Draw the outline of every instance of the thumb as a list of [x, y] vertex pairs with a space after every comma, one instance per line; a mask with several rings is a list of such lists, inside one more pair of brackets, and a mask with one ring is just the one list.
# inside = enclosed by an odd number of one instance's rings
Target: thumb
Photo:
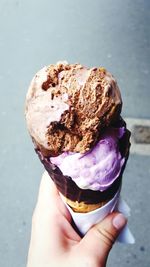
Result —
[[100, 264], [105, 264], [109, 253], [116, 239], [121, 231], [125, 225], [127, 221], [123, 214], [116, 212], [114, 212], [109, 215], [102, 221], [90, 229], [88, 232], [81, 241], [80, 244], [82, 243], [81, 247], [82, 247], [84, 253], [88, 253], [89, 254]]

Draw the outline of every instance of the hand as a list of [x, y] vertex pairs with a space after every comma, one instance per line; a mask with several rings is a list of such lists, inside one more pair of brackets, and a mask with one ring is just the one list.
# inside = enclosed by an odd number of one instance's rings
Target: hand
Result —
[[109, 215], [101, 222], [90, 229], [86, 235], [82, 238], [78, 235], [71, 225], [71, 216], [68, 210], [62, 201], [56, 188], [46, 172], [45, 172], [42, 178], [39, 193], [37, 204], [33, 215], [31, 237], [29, 250], [27, 267], [59, 267], [57, 266], [66, 267], [102, 267], [106, 266], [107, 258], [112, 246], [121, 230], [126, 225], [126, 220], [123, 215], [115, 212]]

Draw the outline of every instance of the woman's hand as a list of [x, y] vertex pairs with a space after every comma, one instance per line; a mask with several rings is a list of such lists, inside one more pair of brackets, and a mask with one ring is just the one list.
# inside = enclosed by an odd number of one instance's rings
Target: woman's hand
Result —
[[27, 267], [59, 267], [57, 266], [66, 267], [104, 267], [106, 264], [107, 258], [112, 246], [121, 230], [126, 225], [126, 218], [121, 214], [116, 212], [109, 215], [101, 222], [90, 229], [86, 235], [82, 238], [76, 233], [71, 224], [72, 219], [68, 210], [62, 201], [54, 184], [47, 173], [45, 172], [42, 178], [37, 202], [32, 221], [31, 240], [29, 250]]

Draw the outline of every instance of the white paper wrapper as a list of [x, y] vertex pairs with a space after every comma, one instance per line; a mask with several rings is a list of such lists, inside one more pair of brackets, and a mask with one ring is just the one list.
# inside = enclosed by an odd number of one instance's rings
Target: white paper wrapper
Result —
[[[79, 213], [75, 212], [65, 203], [70, 212], [75, 224], [83, 236], [84, 235], [85, 235], [88, 230], [95, 224], [96, 224], [102, 220], [103, 220], [105, 216], [114, 211], [119, 211], [125, 215], [125, 217], [128, 217], [130, 214], [130, 209], [125, 201], [121, 199], [120, 194], [120, 189], [116, 194], [113, 199], [112, 199], [102, 207], [93, 211], [86, 213]], [[127, 225], [126, 225], [118, 237], [117, 241], [127, 244], [132, 244], [136, 241], [135, 240], [132, 234]]]

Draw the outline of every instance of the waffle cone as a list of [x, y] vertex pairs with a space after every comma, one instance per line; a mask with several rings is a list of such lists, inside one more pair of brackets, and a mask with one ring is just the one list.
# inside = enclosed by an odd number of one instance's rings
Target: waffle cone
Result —
[[122, 176], [125, 168], [129, 153], [129, 149], [130, 145], [129, 140], [130, 135], [129, 131], [126, 131], [126, 133], [122, 139], [121, 139], [119, 144], [122, 156], [125, 158], [125, 163], [123, 166], [119, 176], [113, 183], [111, 186], [104, 191], [96, 191], [88, 189], [82, 189], [78, 187], [71, 177], [64, 175], [61, 171], [56, 165], [52, 163], [49, 157], [45, 157], [42, 153], [38, 148], [35, 149], [41, 161], [48, 173], [51, 179], [52, 179], [61, 195], [63, 196], [65, 202], [76, 212], [86, 213], [99, 208], [101, 207], [114, 197], [114, 196], [118, 190], [121, 186], [122, 180]]
[[71, 207], [74, 212], [81, 213], [86, 213], [97, 209], [105, 205], [108, 201], [104, 201], [99, 203], [93, 204], [87, 204], [82, 201], [83, 202], [73, 201], [63, 196], [62, 197], [62, 198], [64, 201], [66, 203]]
[[122, 170], [119, 176], [114, 182], [111, 187], [106, 190], [102, 192], [100, 191], [96, 191], [88, 189], [83, 189], [79, 188], [71, 178], [71, 177], [63, 175], [63, 174], [60, 170], [56, 165], [52, 164], [49, 158], [43, 157], [42, 153], [38, 150], [35, 151], [38, 153], [40, 159], [48, 173], [51, 178], [55, 184], [58, 190], [64, 198], [64, 202], [66, 202], [74, 211], [79, 212], [88, 212], [96, 209], [99, 208], [105, 204], [114, 197], [114, 196], [120, 187], [121, 186], [123, 169]]

